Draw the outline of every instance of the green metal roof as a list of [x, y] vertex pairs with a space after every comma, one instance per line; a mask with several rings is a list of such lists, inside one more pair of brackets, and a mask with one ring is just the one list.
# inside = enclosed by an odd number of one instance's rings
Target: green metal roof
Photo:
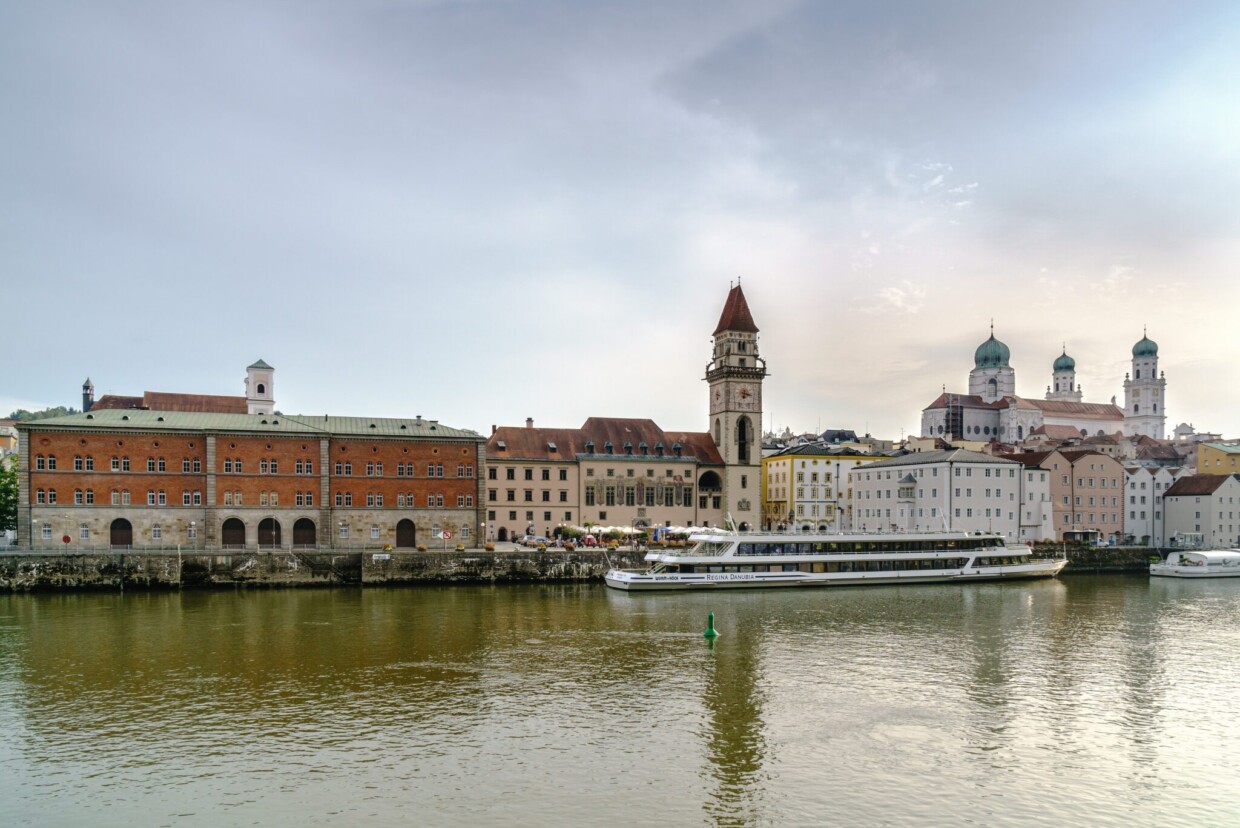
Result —
[[252, 369], [259, 369], [274, 370], [272, 366], [268, 365], [264, 360], [260, 359], [248, 367], [247, 370]]
[[78, 430], [89, 429], [112, 430], [120, 429], [140, 431], [149, 430], [233, 432], [363, 437], [448, 439], [457, 438], [480, 440], [481, 436], [477, 432], [445, 426], [434, 420], [274, 414], [230, 414], [108, 409], [19, 424], [25, 430]]

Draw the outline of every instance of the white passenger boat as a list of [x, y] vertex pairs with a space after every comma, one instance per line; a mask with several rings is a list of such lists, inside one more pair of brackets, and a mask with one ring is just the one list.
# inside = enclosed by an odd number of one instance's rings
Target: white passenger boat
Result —
[[663, 590], [878, 584], [904, 584], [1049, 577], [1057, 575], [1066, 564], [1066, 559], [1034, 559], [1028, 546], [1008, 546], [1003, 536], [991, 533], [939, 532], [888, 534], [741, 533], [714, 530], [690, 536], [688, 548], [652, 551], [644, 557], [651, 566], [642, 571], [611, 569], [604, 578], [607, 586], [624, 590]]
[[1240, 577], [1240, 550], [1212, 550], [1210, 551], [1191, 551], [1171, 552], [1163, 563], [1150, 564], [1150, 576], [1188, 578]]

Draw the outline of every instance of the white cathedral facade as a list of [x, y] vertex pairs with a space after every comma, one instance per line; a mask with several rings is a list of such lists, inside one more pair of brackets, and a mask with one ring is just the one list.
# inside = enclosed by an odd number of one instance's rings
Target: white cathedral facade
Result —
[[1123, 434], [1127, 436], [1143, 435], [1165, 440], [1165, 378], [1158, 368], [1158, 346], [1145, 335], [1132, 348], [1132, 370], [1124, 379], [1124, 406], [1119, 408], [1114, 397], [1109, 404], [1082, 402], [1082, 390], [1077, 382], [1075, 361], [1064, 352], [1052, 364], [1052, 381], [1043, 400], [1016, 396], [1014, 370], [1010, 365], [1010, 348], [995, 338], [992, 330], [990, 337], [977, 348], [967, 394], [944, 392], [922, 412], [922, 436], [956, 439], [1016, 442], [1041, 433], [1053, 439], [1066, 437]]

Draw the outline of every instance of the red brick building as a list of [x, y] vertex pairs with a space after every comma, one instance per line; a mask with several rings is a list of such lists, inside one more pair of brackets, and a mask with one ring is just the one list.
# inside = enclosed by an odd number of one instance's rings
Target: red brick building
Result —
[[242, 547], [413, 546], [432, 543], [435, 532], [446, 530], [467, 544], [475, 543], [484, 519], [482, 492], [485, 440], [475, 432], [450, 428], [432, 420], [196, 412], [97, 407], [82, 414], [20, 424], [18, 544], [25, 547]]

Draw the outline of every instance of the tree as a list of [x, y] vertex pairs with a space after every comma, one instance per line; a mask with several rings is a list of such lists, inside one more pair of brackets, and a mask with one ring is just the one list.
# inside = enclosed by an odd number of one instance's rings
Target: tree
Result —
[[24, 422], [28, 421], [46, 419], [81, 413], [72, 407], [57, 406], [35, 411], [31, 411], [24, 409], [17, 409], [9, 414], [8, 419], [20, 421]]
[[17, 458], [15, 454], [0, 460], [0, 531], [4, 531], [16, 529], [17, 522], [18, 487]]

